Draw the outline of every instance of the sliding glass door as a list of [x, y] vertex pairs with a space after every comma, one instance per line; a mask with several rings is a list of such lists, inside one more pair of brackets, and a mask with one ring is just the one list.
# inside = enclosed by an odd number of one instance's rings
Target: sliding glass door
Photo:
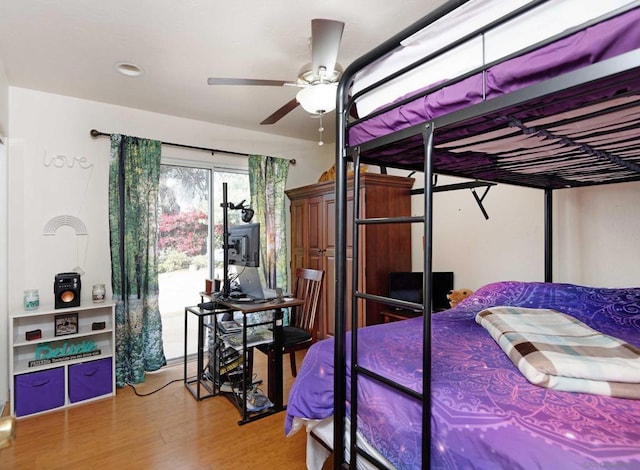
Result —
[[[229, 202], [238, 203], [244, 199], [249, 201], [249, 180], [246, 171], [226, 170], [212, 167], [171, 165], [163, 164], [161, 168], [160, 187], [160, 203], [158, 247], [159, 281], [159, 305], [163, 323], [163, 339], [167, 361], [179, 359], [184, 355], [184, 307], [200, 303], [199, 292], [204, 291], [206, 279], [221, 278], [223, 269], [222, 234], [222, 183], [227, 182]], [[187, 351], [189, 355], [196, 352], [195, 340], [187, 343]]]

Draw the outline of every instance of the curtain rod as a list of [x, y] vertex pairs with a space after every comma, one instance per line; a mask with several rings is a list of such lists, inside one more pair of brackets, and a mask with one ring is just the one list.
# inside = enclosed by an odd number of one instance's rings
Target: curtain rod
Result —
[[[249, 157], [250, 154], [243, 153], [203, 147], [194, 146], [182, 144], [173, 143], [161, 141], [161, 144], [171, 146], [190, 149], [196, 150], [200, 150], [210, 152], [213, 154], [220, 153], [238, 156]], [[89, 134], [93, 137], [107, 136], [111, 137], [111, 134], [101, 132], [95, 129], [91, 129]], [[297, 161], [294, 159], [290, 159], [290, 164], [295, 165]]]

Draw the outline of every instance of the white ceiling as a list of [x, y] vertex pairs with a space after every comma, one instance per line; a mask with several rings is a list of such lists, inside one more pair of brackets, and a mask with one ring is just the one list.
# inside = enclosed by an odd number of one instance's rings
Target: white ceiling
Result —
[[[311, 34], [311, 18], [326, 18], [343, 21], [345, 25], [338, 61], [345, 69], [352, 61], [442, 4], [445, 0], [319, 0], [315, 1], [279, 0], [0, 0], [0, 62], [11, 86], [33, 89], [199, 120], [314, 141], [318, 139], [318, 122], [298, 107], [274, 125], [260, 126], [260, 122], [294, 97], [298, 89], [293, 87], [209, 86], [206, 81], [209, 76], [289, 80], [295, 80], [299, 69], [311, 59], [307, 41]], [[113, 65], [120, 61], [132, 62], [143, 68], [145, 74], [135, 78], [119, 75]], [[330, 114], [325, 142], [333, 142], [334, 114]], [[99, 129], [105, 132], [126, 132], [126, 129]]]

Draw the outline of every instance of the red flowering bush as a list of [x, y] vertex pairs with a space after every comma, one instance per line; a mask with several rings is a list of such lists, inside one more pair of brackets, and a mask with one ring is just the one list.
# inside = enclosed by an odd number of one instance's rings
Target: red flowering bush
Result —
[[207, 254], [208, 221], [208, 215], [201, 211], [195, 210], [188, 212], [182, 212], [174, 214], [162, 214], [159, 219], [159, 230], [158, 245], [161, 252], [174, 249], [189, 256], [194, 256]]

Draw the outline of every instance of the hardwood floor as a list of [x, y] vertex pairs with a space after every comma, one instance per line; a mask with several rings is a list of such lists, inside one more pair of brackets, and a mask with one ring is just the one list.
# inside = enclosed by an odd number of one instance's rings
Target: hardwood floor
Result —
[[[0, 451], [0, 469], [102, 469], [107, 468], [130, 469], [249, 469], [305, 469], [305, 431], [299, 432], [290, 438], [284, 435], [285, 411], [242, 426], [237, 425], [240, 414], [230, 401], [223, 397], [213, 397], [197, 402], [182, 383], [183, 365], [176, 365], [148, 375], [145, 383], [135, 386], [139, 394], [148, 393], [175, 379], [180, 380], [149, 396], [139, 398], [131, 387], [118, 388], [116, 396], [61, 410], [17, 420], [17, 440], [13, 445]], [[254, 369], [260, 377], [266, 377], [265, 354], [256, 353]], [[293, 379], [286, 357], [284, 363], [285, 387], [285, 402]], [[300, 350], [296, 361], [301, 364], [304, 352]]]

